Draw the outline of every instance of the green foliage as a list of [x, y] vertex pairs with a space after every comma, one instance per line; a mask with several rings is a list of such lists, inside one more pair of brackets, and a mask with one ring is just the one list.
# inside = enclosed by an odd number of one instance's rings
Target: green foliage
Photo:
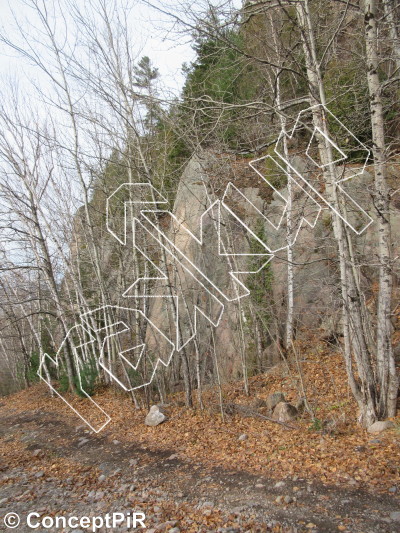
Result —
[[309, 427], [309, 431], [320, 432], [323, 428], [323, 421], [318, 418], [313, 418], [312, 422]]
[[[162, 150], [157, 150], [154, 155], [153, 166], [158, 170], [154, 173], [153, 184], [168, 200], [171, 207], [174, 202], [181, 175], [186, 164], [192, 155], [192, 151], [186, 134], [187, 130], [183, 123], [184, 120], [181, 108], [177, 105], [172, 105], [169, 111], [168, 117], [159, 121], [156, 134], [153, 145], [162, 147]], [[161, 209], [165, 209], [164, 205]]]
[[[263, 168], [264, 174], [269, 182], [274, 188], [278, 190], [283, 188], [287, 186], [287, 176], [276, 164], [274, 159], [268, 156], [263, 162], [264, 170]], [[274, 146], [270, 146], [268, 150], [266, 155], [274, 156]]]
[[39, 353], [37, 351], [33, 352], [32, 352], [29, 363], [29, 365], [26, 371], [26, 377], [29, 383], [33, 383], [38, 381], [39, 377], [37, 373], [38, 369], [39, 369], [40, 357]]
[[[86, 397], [86, 395], [92, 396], [94, 394], [95, 384], [99, 374], [96, 364], [95, 358], [92, 357], [82, 363], [77, 373], [73, 378], [73, 384], [77, 394], [82, 397]], [[70, 389], [70, 382], [65, 367], [62, 367], [58, 380], [58, 388], [59, 392], [64, 393], [68, 392]]]
[[[246, 280], [246, 285], [250, 291], [250, 297], [254, 311], [246, 313], [246, 328], [250, 339], [255, 339], [254, 334], [256, 323], [261, 332], [264, 347], [270, 343], [270, 336], [268, 330], [268, 326], [271, 320], [271, 311], [272, 291], [273, 275], [271, 267], [269, 263], [265, 266], [261, 268], [267, 259], [264, 255], [256, 255], [251, 257], [248, 267], [249, 271], [254, 271], [255, 273], [249, 274]], [[265, 254], [265, 249], [259, 240], [266, 243], [266, 234], [264, 224], [261, 220], [258, 220], [256, 226], [253, 230], [258, 239], [254, 237], [250, 239], [250, 253], [255, 254]], [[255, 342], [251, 340], [248, 344], [249, 362], [248, 377], [257, 374], [261, 369], [256, 354], [257, 350]]]
[[131, 387], [139, 386], [142, 382], [142, 378], [140, 372], [131, 367], [127, 369], [127, 373], [129, 381]]
[[185, 66], [184, 71], [187, 77], [183, 92], [182, 119], [187, 123], [193, 124], [194, 136], [202, 135], [209, 142], [221, 142], [231, 148], [237, 148], [240, 143], [243, 132], [243, 119], [240, 110], [235, 105], [251, 100], [255, 94], [255, 87], [251, 80], [253, 67], [246, 62], [242, 53], [243, 47], [243, 36], [237, 28], [231, 28], [226, 30], [217, 38], [197, 39], [194, 48], [197, 53], [197, 59], [189, 66]]
[[[272, 270], [269, 263], [257, 273], [249, 274], [247, 279], [246, 284], [251, 292], [251, 296], [252, 301], [260, 306], [265, 306], [269, 301], [271, 296], [273, 275]], [[264, 224], [262, 220], [258, 220], [255, 228], [254, 233], [258, 239], [254, 237], [250, 239], [250, 254], [265, 254], [265, 249], [261, 242], [266, 242], [266, 234]], [[258, 256], [253, 256], [249, 263], [249, 271], [257, 271], [266, 261], [266, 257], [260, 255]], [[269, 320], [269, 315], [267, 311], [268, 318]]]
[[[354, 61], [331, 61], [324, 74], [324, 82], [328, 105], [329, 110], [362, 142], [368, 144], [371, 138], [371, 128], [370, 119], [368, 115], [369, 103], [369, 98], [367, 82], [364, 70], [360, 68], [360, 65]], [[366, 156], [364, 153], [360, 154], [357, 150], [358, 145], [354, 139], [345, 132], [333, 119], [329, 125], [331, 134], [333, 135], [337, 145], [343, 147], [350, 160], [359, 162], [360, 157]]]
[[104, 204], [108, 196], [120, 185], [129, 181], [128, 170], [128, 166], [126, 158], [126, 154], [122, 154], [118, 150], [114, 150], [105, 164], [103, 169], [99, 173], [94, 180], [91, 191], [90, 207], [92, 210], [92, 216], [97, 214], [101, 217], [98, 222], [104, 221]]
[[[227, 46], [218, 40], [206, 39], [208, 40], [198, 40], [194, 47], [198, 56], [195, 62], [188, 68], [186, 68], [187, 80], [184, 89], [184, 96], [189, 96], [193, 98], [200, 97], [206, 95], [215, 100], [233, 104], [237, 87], [236, 82], [238, 65], [241, 57], [239, 52]], [[233, 42], [239, 49], [241, 45], [241, 40], [239, 34], [235, 31], [231, 30], [226, 32], [225, 37]]]
[[159, 77], [158, 69], [153, 67], [150, 60], [148, 56], [143, 56], [134, 68], [134, 74], [135, 72], [134, 81], [134, 85], [140, 88], [150, 89], [153, 81]]
[[28, 384], [34, 383], [39, 380], [39, 376], [37, 375], [37, 371], [39, 367], [39, 353], [35, 352], [32, 352], [31, 356], [27, 364], [26, 361], [22, 361], [17, 365], [16, 372], [16, 376], [18, 381], [22, 383], [25, 379]]
[[61, 393], [64, 393], [68, 391], [70, 387], [69, 379], [67, 374], [65, 373], [67, 372], [62, 372], [59, 377], [58, 384], [58, 388]]
[[329, 410], [338, 410], [344, 408], [347, 404], [348, 406], [349, 400], [343, 400], [343, 401], [335, 403], [330, 406], [329, 405]]
[[92, 396], [94, 393], [95, 383], [97, 378], [99, 374], [96, 364], [95, 358], [91, 358], [83, 363], [79, 371], [79, 376], [74, 377], [74, 382], [76, 389], [78, 395], [84, 397], [87, 395]]

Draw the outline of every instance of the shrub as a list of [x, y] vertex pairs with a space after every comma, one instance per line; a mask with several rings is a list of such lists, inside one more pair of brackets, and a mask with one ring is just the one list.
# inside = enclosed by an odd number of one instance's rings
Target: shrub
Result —
[[99, 373], [96, 363], [95, 358], [91, 358], [86, 361], [84, 361], [79, 371], [79, 375], [74, 378], [74, 382], [76, 389], [78, 395], [84, 397], [87, 395], [92, 396], [94, 393], [95, 383]]

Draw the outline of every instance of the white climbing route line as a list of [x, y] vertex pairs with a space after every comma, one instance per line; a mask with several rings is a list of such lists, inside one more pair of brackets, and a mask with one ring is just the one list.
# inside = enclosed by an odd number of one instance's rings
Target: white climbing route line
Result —
[[[198, 315], [203, 315], [214, 328], [219, 325], [226, 303], [237, 301], [250, 293], [240, 276], [258, 272], [268, 264], [277, 252], [295, 244], [304, 223], [313, 229], [323, 209], [330, 209], [359, 236], [373, 222], [372, 218], [343, 188], [342, 183], [364, 173], [370, 154], [368, 148], [324, 106], [320, 106], [323, 113], [327, 113], [337, 128], [341, 128], [365, 156], [362, 167], [352, 168], [334, 184], [339, 195], [359, 220], [359, 228], [340, 210], [331, 204], [325, 196], [307, 176], [296, 168], [292, 160], [285, 158], [281, 147], [283, 138], [293, 141], [306, 126], [311, 133], [305, 154], [312, 168], [323, 173], [327, 165], [319, 164], [311, 150], [317, 135], [327, 140], [338, 157], [330, 165], [343, 164], [348, 158], [346, 151], [319, 129], [308, 125], [306, 116], [318, 106], [301, 110], [291, 131], [282, 130], [274, 148], [274, 155], [267, 155], [251, 161], [249, 165], [261, 179], [261, 184], [272, 189], [275, 199], [281, 205], [277, 222], [255, 206], [242, 190], [231, 182], [227, 184], [222, 199], [211, 202], [199, 217], [198, 237], [170, 211], [158, 209], [168, 202], [150, 183], [122, 183], [106, 200], [106, 228], [121, 246], [127, 246], [128, 234], [132, 232], [133, 248], [152, 266], [153, 274], [138, 275], [134, 282], [123, 290], [122, 298], [161, 300], [168, 306], [173, 306], [174, 326], [170, 335], [160, 330], [143, 310], [121, 306], [105, 305], [80, 315], [79, 322], [69, 330], [60, 346], [54, 359], [46, 353], [41, 358], [38, 375], [95, 433], [99, 432], [109, 423], [110, 417], [85, 391], [80, 372], [88, 349], [97, 354], [97, 365], [125, 391], [131, 391], [151, 385], [159, 368], [168, 366], [174, 354], [181, 351], [196, 335]], [[84, 411], [71, 403], [52, 385], [44, 366], [50, 364], [60, 368], [61, 354], [71, 350], [81, 391], [90, 400]], [[297, 206], [301, 212], [289, 243], [285, 231], [285, 223], [289, 199], [270, 182], [258, 166], [272, 162], [294, 187], [302, 191], [301, 202], [307, 201], [314, 209], [306, 211], [303, 205]], [[149, 249], [140, 243], [137, 234], [145, 237], [153, 250], [162, 251], [177, 271], [188, 277], [193, 286], [200, 289], [203, 302], [189, 301], [177, 287], [171, 287], [169, 276], [155, 261]], [[227, 236], [227, 224], [229, 220], [254, 240], [262, 251], [257, 253], [235, 251]], [[142, 382], [134, 384], [113, 372], [105, 355], [110, 341], [115, 337], [121, 340], [118, 356], [127, 376], [132, 371]], [[200, 253], [192, 255], [198, 258], [204, 253], [213, 253], [213, 267], [210, 272], [189, 256], [172, 237], [180, 231]], [[238, 201], [264, 222], [267, 244], [245, 222], [237, 207]], [[147, 324], [146, 341], [137, 339], [127, 320], [127, 315], [135, 315], [135, 319]], [[261, 264], [255, 271], [248, 268], [248, 257], [259, 257]], [[138, 293], [141, 281], [151, 288], [152, 294]], [[191, 333], [186, 333], [181, 326], [190, 320]], [[167, 222], [168, 231], [163, 230], [159, 221], [162, 216]], [[269, 235], [275, 237], [275, 245], [270, 242]], [[152, 349], [148, 349], [150, 336]], [[141, 373], [142, 366], [148, 369]]]

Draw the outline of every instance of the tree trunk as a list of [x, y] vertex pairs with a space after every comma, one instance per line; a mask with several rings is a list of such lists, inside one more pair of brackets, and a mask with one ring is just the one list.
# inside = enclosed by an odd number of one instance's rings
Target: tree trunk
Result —
[[375, 204], [377, 215], [378, 237], [379, 272], [379, 287], [377, 317], [377, 350], [376, 354], [377, 366], [377, 379], [379, 390], [378, 417], [383, 418], [395, 416], [397, 399], [398, 385], [391, 339], [392, 333], [391, 315], [393, 279], [391, 251], [391, 237], [389, 195], [386, 180], [386, 152], [383, 110], [381, 94], [381, 86], [378, 73], [379, 62], [378, 49], [378, 32], [376, 16], [376, 0], [366, 0], [364, 16], [367, 66], [367, 77], [370, 100], [370, 110], [373, 146], [375, 189]]
[[[368, 344], [369, 337], [368, 333], [367, 314], [364, 308], [353, 266], [354, 262], [350, 237], [341, 217], [337, 214], [333, 214], [333, 229], [338, 248], [342, 298], [344, 346], [344, 354], [349, 383], [360, 410], [360, 422], [365, 426], [372, 424], [377, 418], [376, 399], [377, 393], [371, 355]], [[308, 0], [296, 4], [296, 9], [306, 62], [307, 74], [314, 127], [321, 131], [323, 135], [316, 133], [319, 154], [324, 170], [324, 178], [329, 201], [337, 213], [341, 213], [341, 206], [336, 186], [336, 174], [331, 144], [328, 140], [330, 136], [327, 119], [325, 91], [317, 57], [315, 40]], [[353, 364], [353, 355], [355, 359], [358, 375], [356, 380]]]

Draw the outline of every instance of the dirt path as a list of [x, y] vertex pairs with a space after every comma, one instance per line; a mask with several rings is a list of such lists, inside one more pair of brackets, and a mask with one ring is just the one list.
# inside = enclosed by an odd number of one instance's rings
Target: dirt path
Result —
[[[313, 532], [396, 533], [400, 526], [400, 504], [397, 494], [375, 494], [357, 489], [347, 490], [321, 485], [302, 479], [286, 479], [281, 482], [239, 471], [211, 468], [181, 456], [172, 450], [149, 449], [112, 440], [106, 431], [100, 435], [91, 434], [84, 426], [72, 426], [54, 413], [39, 411], [14, 412], [0, 407], [0, 437], [1, 453], [0, 476], [0, 531], [6, 531], [2, 517], [11, 511], [21, 515], [21, 525], [14, 529], [19, 532], [33, 531], [23, 522], [30, 511], [36, 511], [42, 516], [63, 514], [81, 516], [100, 515], [109, 512], [143, 511], [146, 515], [147, 531], [196, 532], [225, 532], [258, 531]], [[84, 531], [80, 529], [39, 528], [34, 531]], [[113, 531], [129, 531], [125, 526]]]

